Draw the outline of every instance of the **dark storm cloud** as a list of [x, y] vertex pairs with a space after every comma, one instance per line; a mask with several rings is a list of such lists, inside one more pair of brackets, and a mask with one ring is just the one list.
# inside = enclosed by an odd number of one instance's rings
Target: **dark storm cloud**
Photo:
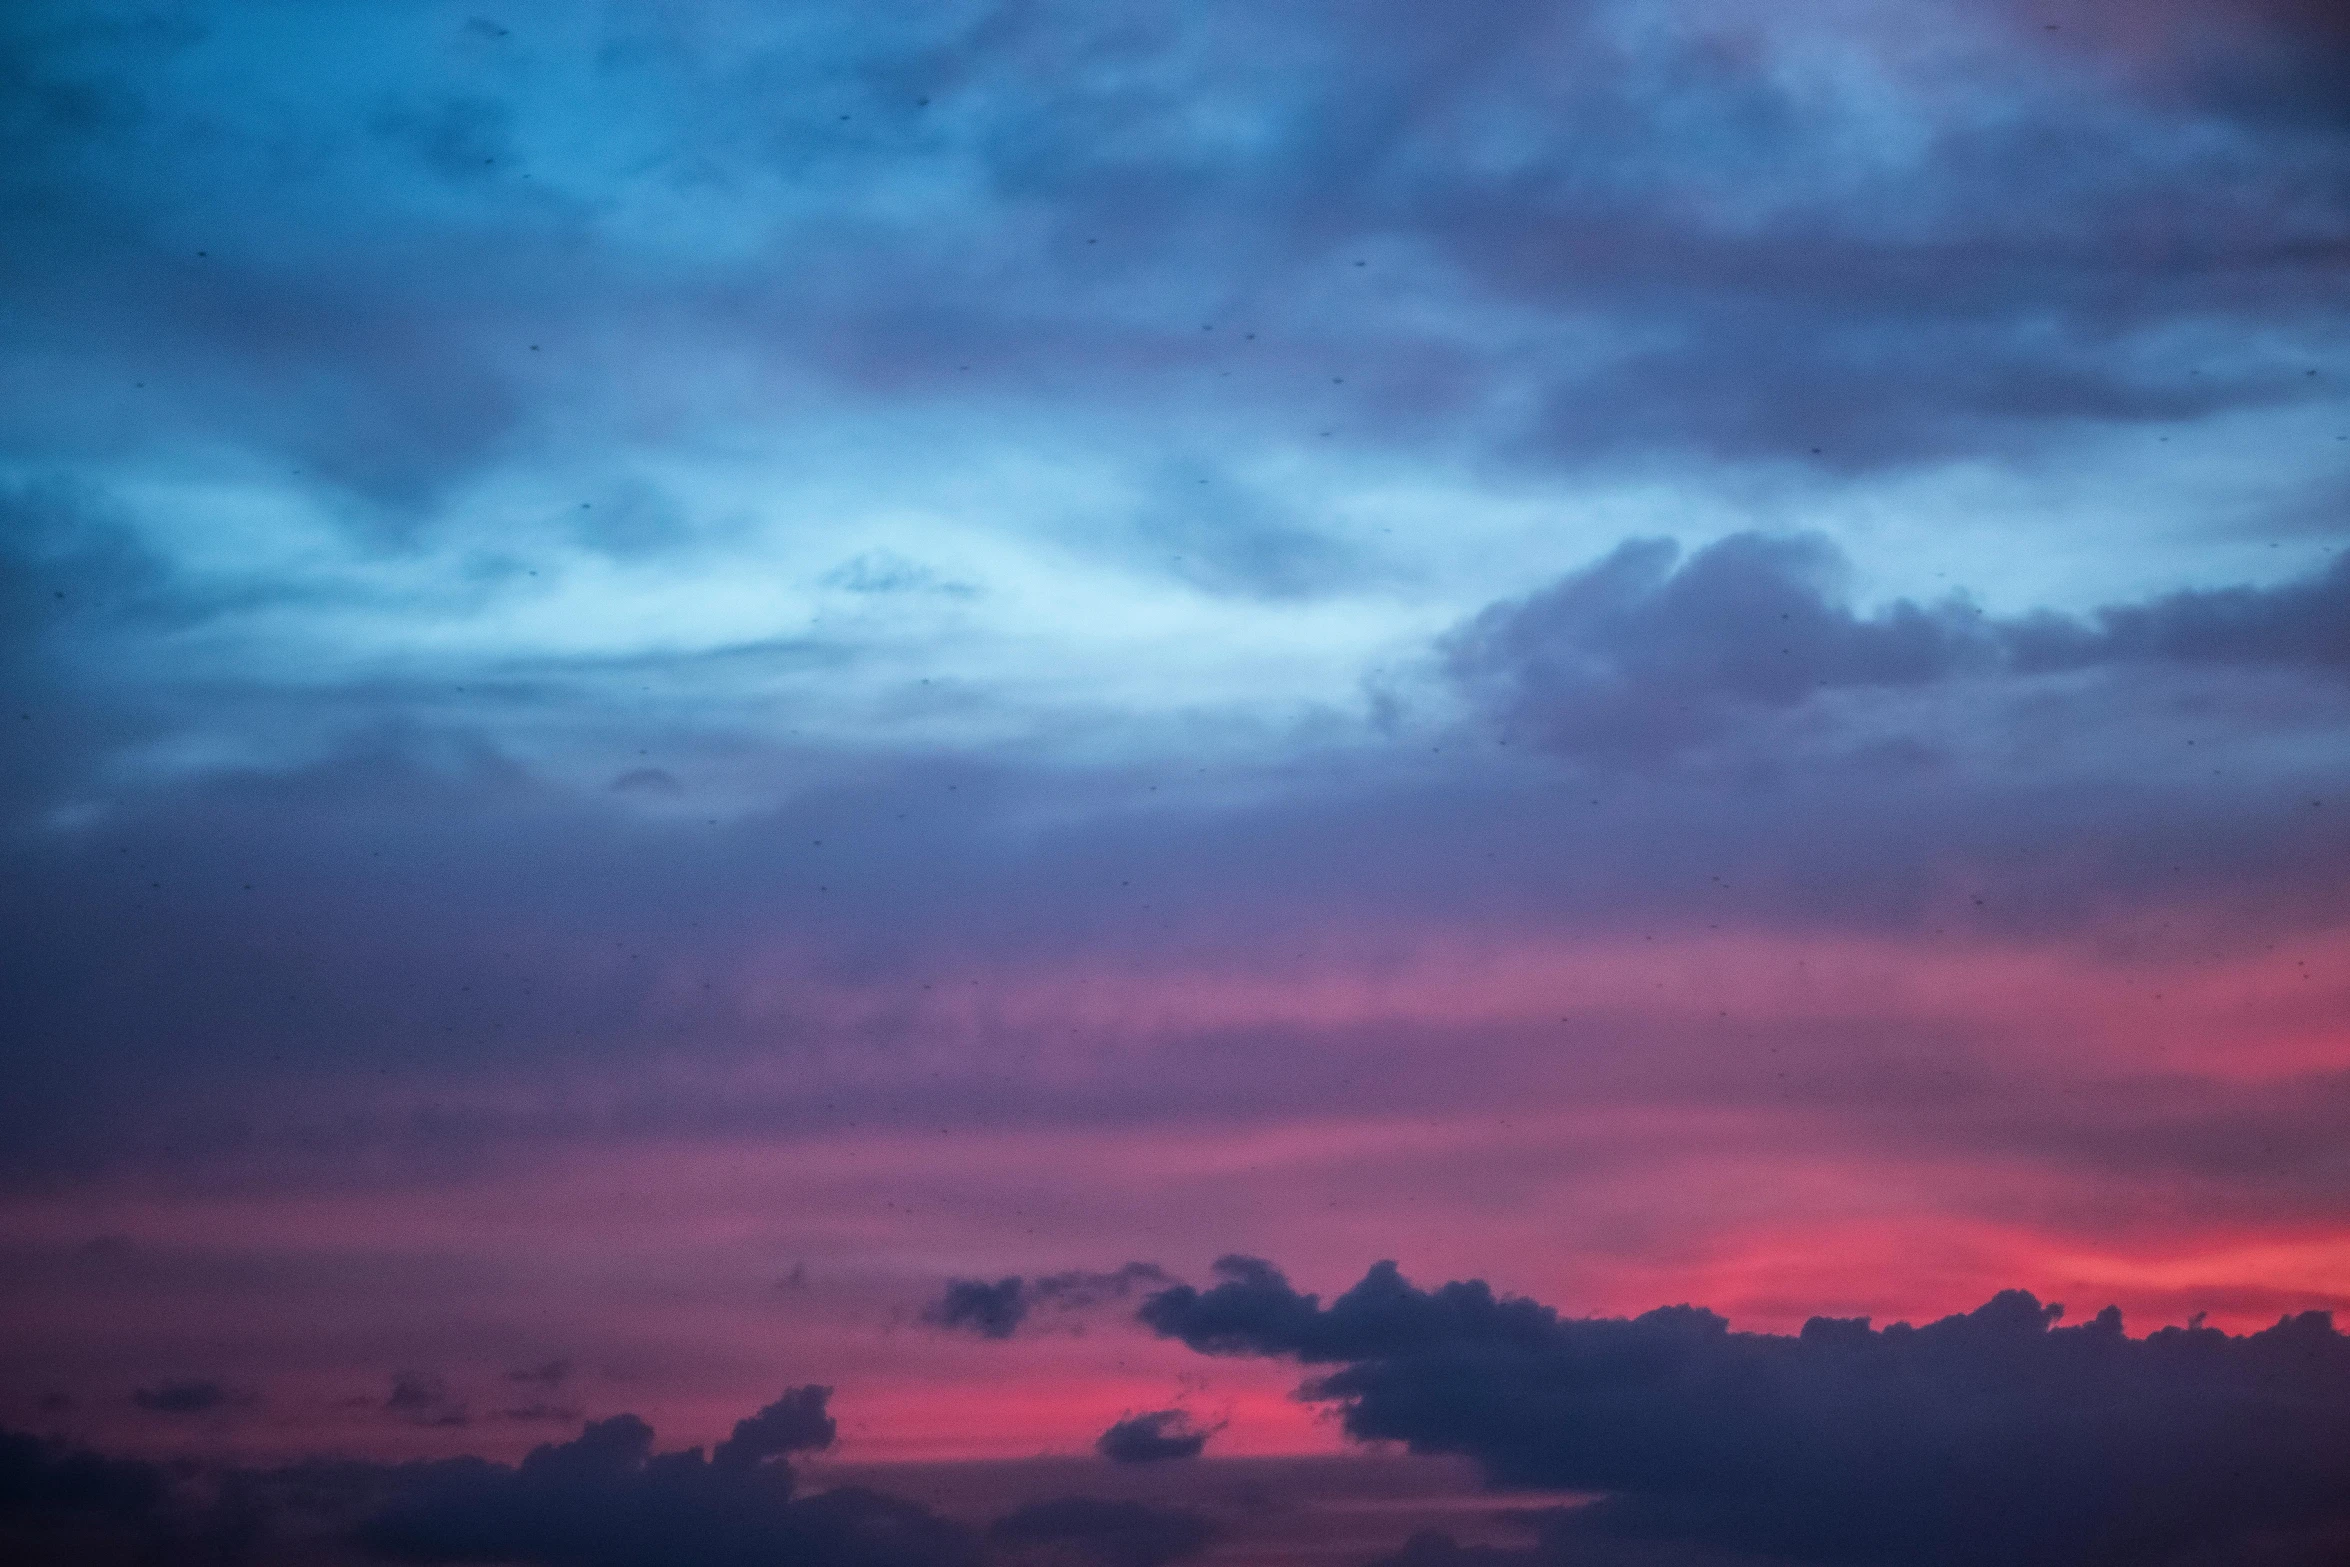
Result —
[[945, 1330], [968, 1330], [984, 1338], [1007, 1339], [1041, 1307], [1071, 1312], [1126, 1299], [1142, 1287], [1165, 1282], [1168, 1276], [1153, 1264], [1134, 1262], [1108, 1272], [1072, 1271], [1030, 1279], [1010, 1275], [995, 1281], [950, 1280], [940, 1297], [925, 1307], [922, 1320]]
[[2350, 1343], [2322, 1313], [2304, 1313], [2251, 1336], [2175, 1327], [2132, 1340], [2111, 1307], [2075, 1328], [2025, 1292], [2005, 1292], [1974, 1312], [1917, 1327], [1815, 1317], [1797, 1336], [1734, 1333], [1712, 1312], [1678, 1305], [1628, 1319], [1572, 1319], [1474, 1280], [1421, 1291], [1385, 1262], [1326, 1306], [1259, 1259], [1232, 1257], [1209, 1289], [1175, 1286], [1146, 1298], [1138, 1315], [1154, 1331], [1209, 1354], [1274, 1356], [1337, 1369], [1315, 1377], [1306, 1395], [1338, 1405], [1349, 1435], [1474, 1458], [1497, 1486], [1605, 1492], [1556, 1526], [1573, 1539], [1682, 1541], [1804, 1562], [1988, 1564], [2183, 1561], [2279, 1536], [2350, 1529]]
[[1899, 691], [1972, 676], [1983, 679], [2124, 666], [2214, 666], [2304, 673], [2337, 682], [2350, 672], [2350, 555], [2308, 578], [2268, 587], [2183, 591], [2141, 604], [2106, 607], [2085, 620], [2051, 613], [1994, 620], [1960, 599], [1927, 606], [1903, 600], [1865, 614], [1848, 603], [1845, 561], [1825, 538], [1747, 534], [1725, 537], [1685, 558], [1670, 540], [1628, 541], [1603, 560], [1525, 599], [1491, 607], [1448, 640], [1450, 668], [1509, 729], [1538, 745], [1591, 758], [1653, 759], [1711, 740], [1751, 715], [1789, 710], [1836, 691]]
[[1173, 1409], [1146, 1412], [1121, 1419], [1106, 1429], [1095, 1444], [1097, 1453], [1117, 1463], [1137, 1464], [1198, 1458], [1215, 1430], [1199, 1426], [1185, 1411]]
[[1053, 1563], [1077, 1562], [1092, 1567], [1164, 1567], [1202, 1552], [1213, 1540], [1216, 1532], [1210, 1520], [1193, 1512], [1156, 1507], [1137, 1501], [1070, 1497], [1029, 1504], [996, 1521], [988, 1530], [989, 1542], [1014, 1561], [1033, 1559]]

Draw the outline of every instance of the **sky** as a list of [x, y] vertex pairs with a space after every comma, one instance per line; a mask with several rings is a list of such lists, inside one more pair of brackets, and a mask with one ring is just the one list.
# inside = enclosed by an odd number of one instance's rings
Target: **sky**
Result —
[[[2321, 0], [1405, 0], [429, 3], [19, 0], [0, 26], [0, 1508], [114, 1477], [28, 1529], [149, 1528], [189, 1476], [278, 1508], [336, 1462], [338, 1551], [595, 1567], [790, 1559], [899, 1567], [1158, 1567], [1186, 1557], [1411, 1567], [2083, 1561], [2316, 1564], [2350, 1541], [2350, 1348], [2326, 1320], [2350, 1294], [2350, 20]], [[1998, 1525], [1955, 1519], [1937, 1454], [2005, 1452], [1970, 1480]], [[2195, 1434], [2159, 1451], [2115, 1433], [2156, 1414]]]

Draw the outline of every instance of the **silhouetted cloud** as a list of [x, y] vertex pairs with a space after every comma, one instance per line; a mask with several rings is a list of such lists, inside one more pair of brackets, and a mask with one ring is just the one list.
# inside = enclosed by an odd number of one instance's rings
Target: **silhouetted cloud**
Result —
[[1185, 1412], [1176, 1408], [1146, 1412], [1120, 1419], [1105, 1430], [1096, 1443], [1096, 1452], [1118, 1463], [1146, 1463], [1199, 1457], [1216, 1428], [1201, 1427]]
[[923, 1320], [942, 1329], [965, 1329], [987, 1338], [1008, 1339], [1026, 1319], [1031, 1301], [1023, 1278], [1009, 1275], [991, 1283], [977, 1280], [950, 1280], [940, 1298], [924, 1310]]
[[1129, 1501], [1070, 1496], [1027, 1505], [993, 1523], [986, 1534], [991, 1545], [1010, 1550], [1016, 1562], [1089, 1567], [1163, 1567], [1203, 1551], [1215, 1537], [1214, 1525], [1200, 1514]]
[[787, 1454], [829, 1446], [834, 1430], [824, 1387], [798, 1387], [742, 1422], [705, 1457], [699, 1447], [657, 1454], [652, 1427], [631, 1414], [593, 1422], [572, 1442], [537, 1447], [516, 1467], [463, 1458], [419, 1467], [403, 1481], [400, 1494], [361, 1531], [370, 1547], [399, 1559], [427, 1562], [507, 1561], [541, 1567], [749, 1567], [783, 1560], [818, 1567], [957, 1567], [977, 1561], [978, 1545], [968, 1532], [911, 1504], [848, 1488], [796, 1500]]
[[731, 1435], [713, 1450], [712, 1463], [721, 1467], [748, 1468], [800, 1451], [827, 1449], [835, 1439], [837, 1426], [826, 1407], [833, 1389], [811, 1384], [787, 1391], [782, 1397], [736, 1424]]
[[1258, 1258], [1227, 1257], [1213, 1287], [1171, 1286], [1142, 1302], [1142, 1322], [1207, 1354], [1276, 1356], [1337, 1367], [1306, 1384], [1305, 1395], [1337, 1405], [1349, 1435], [1474, 1458], [1496, 1486], [1600, 1491], [1603, 1500], [1559, 1516], [1552, 1532], [1574, 1541], [1670, 1540], [1803, 1562], [1956, 1564], [2191, 1561], [2274, 1537], [2311, 1540], [2350, 1529], [2350, 1341], [2315, 1311], [2244, 1337], [2192, 1326], [2129, 1339], [2112, 1307], [2078, 1327], [2058, 1327], [2062, 1309], [2010, 1291], [1965, 1316], [1874, 1330], [1866, 1319], [1813, 1318], [1796, 1336], [1736, 1333], [1710, 1311], [1674, 1305], [1631, 1319], [1574, 1319], [1471, 1280], [1421, 1291], [1384, 1262], [1326, 1306]]
[[945, 1330], [963, 1329], [988, 1338], [1008, 1338], [1040, 1307], [1073, 1312], [1128, 1298], [1138, 1288], [1167, 1281], [1167, 1275], [1154, 1264], [1131, 1262], [1109, 1272], [1071, 1271], [1032, 1279], [1012, 1275], [994, 1281], [950, 1280], [940, 1297], [923, 1310], [922, 1320]]
[[[825, 1387], [798, 1387], [736, 1425], [715, 1449], [655, 1452], [651, 1427], [628, 1413], [593, 1423], [572, 1441], [538, 1446], [517, 1466], [469, 1457], [418, 1463], [312, 1459], [276, 1469], [210, 1464], [167, 1465], [110, 1457], [0, 1429], [0, 1557], [32, 1566], [202, 1562], [225, 1567], [320, 1561], [500, 1562], [525, 1567], [883, 1567], [979, 1567], [984, 1548], [977, 1534], [913, 1504], [852, 1487], [796, 1498], [789, 1455], [830, 1446], [835, 1431]], [[1081, 1506], [1032, 1537], [1102, 1567], [1162, 1567], [1205, 1533], [1198, 1521], [1148, 1509], [1091, 1514]]]

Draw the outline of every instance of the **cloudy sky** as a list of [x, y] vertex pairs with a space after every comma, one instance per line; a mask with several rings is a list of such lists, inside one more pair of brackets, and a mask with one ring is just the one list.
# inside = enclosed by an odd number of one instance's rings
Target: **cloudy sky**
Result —
[[[0, 1424], [152, 1459], [511, 1458], [626, 1411], [674, 1443], [715, 1442], [789, 1386], [832, 1387], [833, 1465], [1086, 1456], [1111, 1437], [1269, 1462], [1417, 1444], [1483, 1482], [1612, 1496], [1525, 1549], [1581, 1562], [1591, 1530], [1787, 1560], [1906, 1560], [1932, 1505], [1851, 1537], [1737, 1508], [1693, 1431], [1810, 1418], [1751, 1404], [1663, 1416], [1624, 1454], [1387, 1410], [1433, 1349], [1306, 1345], [1293, 1329], [1381, 1261], [1557, 1311], [1536, 1337], [1686, 1304], [1766, 1356], [1801, 1411], [1838, 1405], [1808, 1319], [1991, 1323], [1928, 1341], [1862, 1336], [1930, 1388], [2012, 1323], [2057, 1360], [2092, 1352], [1998, 1292], [2120, 1313], [2145, 1401], [2172, 1397], [2191, 1318], [2253, 1368], [2284, 1317], [2350, 1390], [2344, 1345], [2302, 1316], [2350, 1298], [2350, 23], [2321, 0], [1655, 0], [418, 4], [30, 1], [0, 11], [0, 1326]], [[2350, 1488], [2350, 1435], [2334, 1425], [2271, 1493], [2212, 1502], [2210, 1519], [2304, 1522], [2279, 1496]], [[1178, 1309], [1228, 1286], [1288, 1306], [1205, 1330]], [[2143, 1477], [2244, 1458], [2225, 1446], [2111, 1462]], [[2021, 1451], [2065, 1444], [2018, 1392]], [[1046, 1550], [1052, 1518], [985, 1547]]]

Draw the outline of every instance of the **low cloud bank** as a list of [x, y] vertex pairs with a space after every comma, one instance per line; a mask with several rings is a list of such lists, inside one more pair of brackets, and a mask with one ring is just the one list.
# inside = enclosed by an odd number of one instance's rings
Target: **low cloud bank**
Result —
[[0, 1431], [0, 1559], [33, 1567], [198, 1562], [214, 1567], [327, 1562], [496, 1563], [511, 1567], [1168, 1567], [1203, 1550], [1216, 1533], [1210, 1520], [1190, 1512], [1078, 1496], [1031, 1503], [981, 1529], [941, 1516], [916, 1503], [851, 1486], [798, 1495], [791, 1456], [829, 1448], [837, 1431], [826, 1386], [799, 1386], [745, 1419], [714, 1447], [656, 1451], [654, 1428], [632, 1413], [594, 1421], [569, 1441], [540, 1445], [516, 1465], [470, 1457], [402, 1465], [320, 1460], [275, 1470], [210, 1470], [107, 1457], [31, 1435]]
[[[2192, 1325], [2131, 1339], [2112, 1307], [2073, 1328], [2059, 1325], [2064, 1309], [2009, 1290], [1972, 1312], [1919, 1326], [1815, 1317], [1796, 1336], [1739, 1332], [1706, 1309], [1673, 1305], [1630, 1319], [1576, 1319], [1473, 1280], [1420, 1290], [1385, 1262], [1327, 1305], [1259, 1258], [1226, 1257], [1209, 1288], [1175, 1285], [1147, 1296], [1137, 1314], [1151, 1330], [1207, 1354], [1287, 1358], [1323, 1368], [1302, 1394], [1335, 1405], [1349, 1436], [1474, 1459], [1496, 1487], [1592, 1490], [1604, 1499], [1550, 1519], [1537, 1554], [1594, 1562], [1641, 1541], [1790, 1562], [1920, 1564], [2333, 1561], [2350, 1531], [2350, 1342], [2324, 1313], [2306, 1312], [2244, 1337]], [[1423, 1539], [1422, 1558], [1448, 1549]]]

